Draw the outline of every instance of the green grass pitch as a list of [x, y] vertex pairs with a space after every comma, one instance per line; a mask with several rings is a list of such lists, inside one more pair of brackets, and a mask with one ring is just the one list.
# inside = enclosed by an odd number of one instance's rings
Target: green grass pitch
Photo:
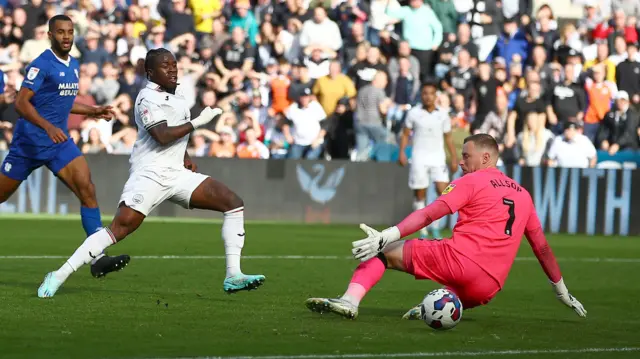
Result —
[[437, 285], [427, 281], [417, 281], [405, 274], [390, 271], [362, 302], [359, 319], [350, 322], [336, 316], [311, 313], [303, 305], [309, 296], [337, 296], [343, 292], [357, 262], [348, 258], [352, 241], [363, 236], [357, 226], [295, 225], [248, 223], [243, 272], [267, 275], [266, 283], [260, 290], [227, 295], [222, 290], [224, 264], [219, 222], [203, 223], [147, 222], [133, 235], [109, 250], [113, 254], [127, 253], [133, 256], [131, 264], [123, 271], [99, 280], [92, 278], [86, 266], [72, 276], [52, 300], [37, 299], [36, 290], [46, 272], [57, 269], [85, 238], [78, 220], [28, 220], [0, 217], [0, 358], [149, 358], [263, 356], [286, 359], [308, 355], [365, 358], [367, 353], [381, 357], [420, 357], [411, 353], [450, 358], [457, 357], [514, 358], [640, 358], [640, 315], [638, 311], [640, 288], [640, 238], [572, 236], [553, 235], [549, 238], [571, 292], [588, 308], [588, 318], [581, 319], [557, 300], [525, 240], [505, 287], [489, 305], [464, 312], [462, 322], [451, 332], [435, 332], [420, 321], [403, 321], [399, 317]]

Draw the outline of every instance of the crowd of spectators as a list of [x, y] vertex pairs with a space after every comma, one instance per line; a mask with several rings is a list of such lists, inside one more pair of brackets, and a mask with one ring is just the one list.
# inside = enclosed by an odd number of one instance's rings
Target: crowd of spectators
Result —
[[638, 51], [640, 0], [574, 0], [584, 6], [584, 17], [575, 23], [556, 20], [551, 3], [532, 10], [532, 0], [103, 0], [0, 0], [0, 70], [4, 71], [5, 93], [0, 110], [0, 150], [10, 145], [13, 125], [18, 117], [13, 104], [27, 64], [49, 47], [46, 19], [63, 12], [74, 20], [76, 41], [71, 53], [81, 62], [78, 103], [113, 106], [118, 116], [110, 121], [70, 115], [69, 131], [84, 153], [130, 154], [137, 135], [132, 106], [139, 90], [146, 85], [143, 60], [148, 50], [163, 47], [173, 50], [179, 63], [179, 91], [191, 104], [194, 117], [206, 106], [219, 106], [226, 111], [214, 124], [193, 134], [189, 151], [194, 156], [254, 158], [287, 158], [368, 160], [376, 146], [396, 143], [407, 111], [420, 104], [419, 87], [426, 78], [439, 80], [438, 107], [450, 113], [454, 131], [491, 133], [499, 142], [504, 163], [585, 167], [595, 165], [596, 149], [613, 155], [620, 151], [636, 151], [640, 143], [640, 55]]

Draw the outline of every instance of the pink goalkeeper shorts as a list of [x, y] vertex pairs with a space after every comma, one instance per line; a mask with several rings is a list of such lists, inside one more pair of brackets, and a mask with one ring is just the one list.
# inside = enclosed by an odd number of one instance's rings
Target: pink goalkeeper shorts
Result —
[[408, 273], [414, 275], [416, 279], [428, 279], [443, 285], [458, 295], [465, 309], [471, 308], [489, 303], [500, 289], [499, 283], [478, 265], [466, 257], [460, 254], [449, 245], [446, 240], [435, 241], [423, 240], [407, 240], [403, 248], [403, 262]]

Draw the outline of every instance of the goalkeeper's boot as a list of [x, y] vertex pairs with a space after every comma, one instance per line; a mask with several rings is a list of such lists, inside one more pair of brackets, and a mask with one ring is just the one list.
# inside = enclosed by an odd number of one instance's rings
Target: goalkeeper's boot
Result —
[[356, 319], [358, 315], [358, 308], [354, 305], [347, 301], [343, 299], [335, 298], [309, 298], [305, 303], [308, 309], [314, 312], [320, 313], [331, 312], [339, 315], [346, 318], [351, 319]]
[[45, 277], [42, 283], [38, 289], [38, 297], [43, 298], [49, 298], [54, 296], [57, 291], [64, 282], [59, 280], [55, 277], [54, 272], [49, 272]]
[[421, 305], [417, 305], [411, 309], [403, 315], [402, 319], [409, 320], [417, 320], [421, 319], [422, 315]]
[[256, 289], [262, 285], [266, 279], [264, 275], [251, 275], [239, 274], [234, 276], [226, 278], [223, 284], [223, 288], [226, 293], [230, 294], [245, 290], [251, 290]]
[[115, 272], [121, 270], [129, 264], [130, 260], [130, 255], [121, 255], [112, 257], [105, 255], [91, 265], [90, 270], [93, 277], [98, 278], [102, 277], [111, 272]]

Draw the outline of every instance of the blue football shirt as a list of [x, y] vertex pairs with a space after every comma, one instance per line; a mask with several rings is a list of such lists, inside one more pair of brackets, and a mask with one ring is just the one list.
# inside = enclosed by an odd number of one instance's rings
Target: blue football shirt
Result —
[[4, 78], [4, 74], [2, 70], [0, 70], [0, 95], [4, 94], [5, 90], [4, 92], [5, 85]]
[[[26, 75], [21, 86], [30, 89], [35, 93], [30, 101], [40, 115], [46, 120], [55, 126], [62, 129], [68, 137], [68, 118], [74, 103], [78, 90], [79, 65], [77, 60], [70, 56], [68, 62], [58, 58], [49, 48], [29, 64], [26, 69]], [[18, 148], [22, 146], [35, 147], [50, 147], [55, 145], [44, 130], [21, 117], [16, 124], [13, 142]]]

